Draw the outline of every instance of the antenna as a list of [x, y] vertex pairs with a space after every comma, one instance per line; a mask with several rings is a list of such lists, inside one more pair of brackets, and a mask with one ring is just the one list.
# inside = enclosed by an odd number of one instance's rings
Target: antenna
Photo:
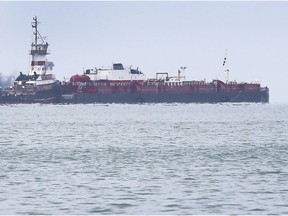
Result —
[[[229, 68], [227, 68], [224, 70], [225, 74], [226, 83], [228, 83], [229, 79]], [[223, 62], [223, 68], [226, 64], [227, 58], [227, 48], [225, 51], [225, 54]]]
[[31, 22], [32, 26], [33, 29], [34, 27], [35, 31], [33, 34], [35, 35], [35, 45], [38, 45], [37, 40], [38, 42], [38, 37], [40, 38], [43, 44], [45, 44], [45, 40], [43, 39], [38, 30], [38, 24], [41, 22], [38, 22], [37, 17], [36, 15], [34, 18], [33, 16], [33, 22]]

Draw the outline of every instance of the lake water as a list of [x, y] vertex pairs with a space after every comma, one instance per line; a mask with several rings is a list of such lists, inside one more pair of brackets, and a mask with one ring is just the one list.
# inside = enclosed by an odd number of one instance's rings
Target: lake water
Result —
[[157, 104], [127, 105], [123, 104], [59, 105], [35, 105], [0, 105], [0, 214], [158, 214], [288, 214], [288, 104]]

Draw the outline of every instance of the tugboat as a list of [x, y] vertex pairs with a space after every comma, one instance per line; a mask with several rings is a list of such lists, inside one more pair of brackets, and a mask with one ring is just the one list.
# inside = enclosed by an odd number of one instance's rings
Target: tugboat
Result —
[[[53, 72], [54, 63], [45, 58], [49, 54], [48, 49], [49, 45], [39, 32], [38, 27], [39, 23], [35, 15], [32, 24], [34, 39], [31, 46], [30, 54], [32, 57], [30, 70], [27, 75], [22, 73], [14, 80], [14, 85], [3, 90], [0, 89], [0, 103], [191, 103], [254, 102], [269, 103], [269, 87], [263, 87], [258, 83], [253, 83], [229, 81], [229, 69], [226, 69], [227, 77], [225, 82], [217, 79], [207, 82], [204, 80], [195, 80], [187, 81], [183, 74], [187, 67], [180, 67], [176, 76], [171, 76], [167, 73], [156, 73], [156, 77], [148, 79], [145, 76], [138, 68], [124, 67], [122, 63], [114, 63], [109, 67], [95, 67], [86, 69], [82, 75], [74, 75], [67, 81], [61, 82], [55, 79]], [[225, 56], [223, 65], [224, 67], [226, 60]]]
[[19, 75], [15, 80], [13, 86], [8, 87], [3, 90], [0, 96], [0, 103], [54, 103], [59, 102], [60, 94], [60, 82], [56, 80], [53, 72], [54, 62], [46, 60], [46, 55], [51, 54], [48, 52], [48, 48], [49, 44], [45, 40], [39, 33], [38, 28], [39, 23], [36, 16], [33, 18], [32, 27], [34, 31], [34, 40], [31, 45], [30, 56], [31, 54], [31, 66], [28, 74], [23, 74], [21, 71]]

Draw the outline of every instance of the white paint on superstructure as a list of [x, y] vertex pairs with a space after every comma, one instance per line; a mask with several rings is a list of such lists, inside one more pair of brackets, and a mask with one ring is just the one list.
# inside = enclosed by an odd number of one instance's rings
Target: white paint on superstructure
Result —
[[113, 63], [111, 68], [103, 68], [105, 67], [99, 68], [88, 69], [85, 71], [85, 75], [89, 76], [91, 80], [91, 81], [104, 80], [123, 81], [142, 81], [147, 80], [145, 76], [142, 72], [137, 69], [133, 69], [130, 67], [125, 67], [125, 69], [121, 63]]

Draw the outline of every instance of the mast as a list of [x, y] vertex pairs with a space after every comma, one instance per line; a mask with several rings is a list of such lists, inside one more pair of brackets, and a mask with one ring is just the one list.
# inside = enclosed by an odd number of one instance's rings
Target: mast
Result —
[[186, 67], [180, 67], [181, 70], [178, 70], [178, 81], [180, 81], [181, 80], [180, 73], [183, 73], [186, 69]]
[[30, 75], [34, 75], [35, 73], [39, 75], [44, 75], [45, 73], [46, 75], [48, 63], [50, 66], [51, 71], [52, 69], [50, 62], [47, 62], [46, 55], [48, 55], [48, 47], [49, 45], [41, 35], [38, 29], [39, 22], [36, 15], [34, 18], [33, 16], [33, 21], [31, 22], [34, 36], [33, 41], [31, 45], [30, 55], [32, 56], [31, 63], [31, 68], [29, 74]]
[[[32, 41], [31, 50], [31, 54], [33, 57], [33, 54], [38, 54], [45, 55], [50, 54], [47, 51], [47, 49], [49, 45], [40, 34], [38, 30], [38, 25], [40, 22], [39, 23], [36, 15], [34, 18], [33, 16], [33, 22], [31, 22], [32, 26], [32, 27], [34, 30], [33, 34], [35, 35], [33, 43]], [[40, 39], [40, 43], [38, 45], [38, 39]]]
[[33, 17], [34, 22], [32, 22], [32, 28], [35, 28], [35, 32], [32, 33], [35, 35], [35, 39], [34, 42], [35, 40], [35, 45], [37, 45], [37, 41], [38, 35], [37, 37], [38, 32], [37, 28], [38, 26], [37, 16]]
[[[226, 69], [223, 71], [225, 71], [225, 75], [226, 83], [230, 82], [229, 81], [229, 69], [226, 65]], [[223, 62], [223, 68], [225, 66], [227, 58], [227, 48], [225, 51], [225, 56]]]

